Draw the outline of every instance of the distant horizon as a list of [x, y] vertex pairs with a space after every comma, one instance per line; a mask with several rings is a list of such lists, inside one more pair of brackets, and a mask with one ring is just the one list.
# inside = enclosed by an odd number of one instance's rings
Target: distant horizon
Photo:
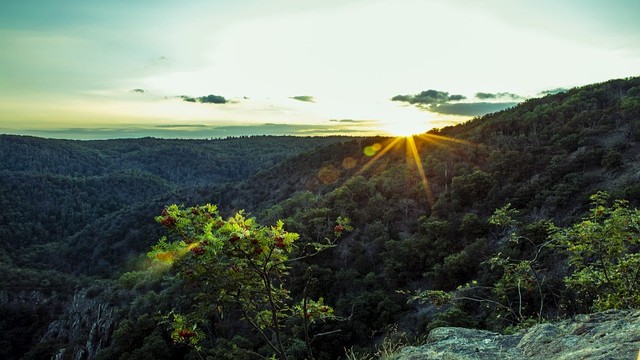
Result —
[[195, 140], [200, 139], [218, 139], [260, 136], [309, 137], [341, 136], [346, 137], [393, 137], [394, 135], [381, 131], [368, 133], [356, 131], [348, 131], [324, 129], [317, 129], [308, 125], [286, 125], [263, 124], [259, 125], [231, 126], [210, 126], [202, 125], [198, 126], [154, 127], [98, 128], [39, 129], [27, 129], [20, 131], [0, 131], [0, 135], [30, 136], [43, 138], [67, 140], [98, 140], [121, 139], [133, 139], [146, 138]]
[[247, 126], [237, 126], [230, 129], [226, 127], [222, 129], [214, 127], [205, 127], [198, 131], [186, 131], [143, 129], [130, 128], [96, 129], [89, 128], [38, 130], [29, 130], [17, 132], [0, 132], [0, 135], [21, 136], [28, 136], [48, 139], [65, 140], [111, 140], [148, 138], [174, 140], [211, 140], [231, 138], [268, 136], [279, 137], [329, 137], [333, 136], [342, 137], [393, 137], [393, 135], [382, 132], [368, 134], [359, 132], [351, 133], [332, 132], [318, 133], [267, 131], [260, 131], [261, 127], [249, 125]]
[[0, 133], [17, 133], [58, 138], [153, 136], [174, 138], [239, 136], [247, 134], [318, 135], [328, 134], [405, 135], [453, 125], [516, 105], [528, 99], [588, 84], [640, 75], [640, 3], [634, 0], [604, 2], [523, 0], [517, 2], [456, 0], [363, 0], [337, 1], [256, 0], [176, 3], [170, 0], [92, 3], [75, 0], [42, 0], [36, 6], [28, 2], [10, 2], [0, 6]]
[[268, 134], [248, 135], [231, 135], [223, 137], [168, 137], [146, 136], [122, 137], [87, 138], [77, 138], [51, 137], [27, 134], [7, 133], [0, 133], [0, 136], [6, 136], [34, 138], [49, 140], [74, 141], [99, 141], [122, 140], [129, 140], [152, 139], [163, 140], [208, 141], [249, 138], [272, 137], [276, 138], [280, 137], [285, 138], [293, 137], [308, 138], [324, 138], [322, 137], [349, 138], [391, 138], [394, 136], [374, 135], [369, 136], [361, 135], [272, 135]]

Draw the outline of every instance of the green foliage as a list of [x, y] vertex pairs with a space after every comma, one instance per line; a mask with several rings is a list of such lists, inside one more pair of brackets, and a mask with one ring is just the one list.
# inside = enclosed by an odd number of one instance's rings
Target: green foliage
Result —
[[425, 330], [426, 334], [436, 327], [455, 327], [474, 328], [478, 326], [477, 322], [467, 313], [458, 307], [452, 306], [441, 312], [437, 314], [433, 321], [429, 322]]
[[[543, 249], [547, 248], [548, 243], [537, 238], [547, 239], [549, 222], [542, 221], [524, 226], [515, 218], [520, 212], [507, 204], [495, 210], [493, 215], [489, 219], [489, 223], [498, 226], [502, 229], [500, 235], [509, 240], [501, 248], [515, 256], [528, 255], [529, 259], [519, 257], [513, 258], [500, 252], [495, 253], [482, 263], [489, 268], [493, 276], [490, 284], [482, 285], [477, 280], [472, 280], [452, 291], [443, 291], [447, 288], [421, 290], [414, 292], [409, 298], [409, 302], [430, 303], [438, 307], [448, 305], [461, 306], [466, 303], [483, 304], [490, 312], [494, 322], [502, 329], [506, 326], [521, 326], [542, 321], [546, 295], [542, 288], [547, 286], [545, 276], [541, 274], [540, 254]], [[452, 275], [454, 279], [465, 280], [477, 273], [480, 263], [487, 255], [485, 239], [479, 239], [460, 252], [446, 257], [442, 264], [433, 267], [441, 273]]]
[[[499, 254], [488, 261], [492, 270], [502, 271], [502, 275], [493, 286], [492, 292], [499, 303], [504, 305], [497, 308], [498, 316], [506, 320], [512, 324], [517, 324], [522, 323], [530, 319], [532, 311], [526, 308], [531, 304], [526, 298], [530, 298], [537, 292], [541, 292], [541, 285], [536, 271], [534, 267], [535, 262], [530, 260], [520, 260], [514, 261], [508, 258], [504, 258]], [[544, 302], [544, 298], [540, 295], [539, 309], [535, 309], [537, 317], [541, 321]]]
[[603, 157], [602, 162], [602, 166], [610, 170], [615, 170], [619, 168], [623, 165], [623, 161], [622, 154], [618, 151], [612, 149]]
[[453, 289], [462, 282], [470, 281], [476, 276], [482, 262], [487, 255], [487, 240], [481, 238], [471, 243], [459, 252], [448, 255], [440, 262], [434, 265], [430, 271], [426, 273], [427, 277], [433, 280], [439, 289]]
[[467, 206], [483, 200], [487, 195], [495, 182], [490, 174], [487, 173], [480, 170], [477, 170], [472, 173], [467, 175], [454, 177], [452, 180], [451, 189], [451, 194], [454, 202], [461, 206]]
[[155, 261], [156, 266], [170, 266], [188, 283], [198, 289], [196, 297], [196, 309], [186, 315], [172, 314], [172, 340], [194, 346], [205, 336], [199, 329], [198, 323], [203, 323], [212, 310], [221, 318], [229, 311], [228, 307], [240, 309], [243, 317], [263, 338], [277, 357], [286, 358], [283, 329], [288, 318], [299, 317], [306, 326], [312, 322], [333, 318], [333, 309], [321, 299], [315, 301], [307, 299], [305, 294], [299, 305], [293, 305], [290, 292], [285, 286], [285, 278], [289, 275], [291, 256], [294, 252], [297, 260], [334, 246], [335, 241], [342, 232], [351, 229], [347, 218], [339, 218], [334, 229], [335, 238], [321, 242], [305, 244], [302, 248], [295, 245], [300, 235], [284, 230], [284, 221], [279, 221], [271, 227], [260, 226], [253, 218], [247, 218], [242, 211], [227, 220], [223, 220], [215, 205], [208, 205], [184, 208], [173, 205], [168, 207], [155, 219], [166, 227], [169, 234], [156, 244], [148, 256]]
[[450, 304], [454, 301], [455, 297], [453, 293], [441, 290], [422, 290], [414, 292], [416, 293], [412, 295], [408, 299], [409, 302], [418, 302], [423, 303], [427, 302], [432, 304], [437, 307], [439, 307]]
[[420, 229], [417, 235], [400, 240], [395, 240], [387, 241], [384, 245], [385, 249], [384, 253], [385, 275], [387, 278], [398, 281], [400, 286], [410, 281], [422, 277], [423, 274], [442, 262], [444, 258], [453, 253], [459, 248], [450, 242], [450, 234], [452, 231], [452, 225], [446, 220], [439, 220], [431, 218], [422, 217], [418, 220]]
[[599, 192], [591, 196], [592, 206], [589, 215], [580, 222], [566, 228], [556, 229], [553, 239], [569, 254], [569, 262], [573, 269], [572, 274], [565, 279], [567, 286], [574, 290], [587, 304], [591, 302], [593, 309], [599, 311], [607, 309], [632, 308], [640, 307], [640, 223], [640, 212], [636, 209], [630, 209], [627, 201], [615, 200], [611, 206], [607, 192]]
[[313, 300], [303, 300], [292, 308], [294, 314], [297, 314], [300, 318], [304, 317], [310, 321], [315, 321], [329, 319], [334, 317], [334, 309], [324, 303], [324, 299], [320, 297], [317, 301]]
[[174, 343], [192, 346], [199, 350], [198, 344], [202, 341], [205, 336], [205, 334], [199, 329], [197, 324], [189, 322], [183, 315], [172, 313], [171, 315], [172, 319], [171, 324], [172, 330], [170, 336]]
[[464, 215], [461, 221], [459, 229], [462, 234], [470, 240], [474, 240], [479, 237], [485, 235], [487, 228], [487, 222], [482, 220], [477, 214], [472, 213], [468, 213]]
[[507, 203], [507, 204], [500, 208], [495, 210], [493, 215], [489, 219], [490, 224], [499, 226], [506, 229], [511, 229], [517, 225], [517, 221], [514, 219], [520, 212], [512, 207], [511, 203]]
[[170, 341], [165, 339], [162, 331], [157, 321], [148, 315], [144, 315], [136, 318], [131, 317], [122, 321], [114, 331], [111, 346], [98, 353], [96, 359], [98, 360], [121, 359], [170, 359], [176, 356], [179, 351], [175, 348], [171, 347]]
[[623, 115], [624, 116], [629, 119], [636, 119], [640, 114], [640, 95], [638, 90], [640, 87], [635, 87], [628, 90], [627, 95], [622, 99], [622, 103], [620, 107]]

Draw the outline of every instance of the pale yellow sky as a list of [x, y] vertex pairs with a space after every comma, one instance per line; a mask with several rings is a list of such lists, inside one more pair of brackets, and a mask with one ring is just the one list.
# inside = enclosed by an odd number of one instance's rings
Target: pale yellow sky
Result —
[[[0, 5], [0, 92], [0, 132], [37, 134], [64, 137], [118, 136], [117, 129], [127, 129], [122, 136], [206, 137], [228, 134], [213, 131], [218, 127], [231, 127], [242, 133], [242, 127], [252, 126], [248, 133], [260, 132], [262, 124], [278, 124], [277, 131], [293, 134], [327, 133], [364, 134], [427, 130], [452, 124], [489, 111], [495, 111], [551, 89], [572, 87], [616, 78], [640, 75], [640, 5], [634, 1], [527, 0], [474, 2], [469, 0], [273, 1], [131, 1], [117, 0], [97, 5], [77, 0], [42, 0], [37, 4], [19, 2]], [[413, 103], [389, 100], [396, 95], [416, 95], [430, 89], [446, 95], [439, 103]], [[224, 104], [186, 102], [177, 96], [201, 97], [213, 93], [229, 100]], [[167, 125], [175, 125], [198, 130], [169, 132]], [[476, 92], [515, 95], [477, 98]], [[108, 132], [92, 133], [92, 129], [112, 129]]]

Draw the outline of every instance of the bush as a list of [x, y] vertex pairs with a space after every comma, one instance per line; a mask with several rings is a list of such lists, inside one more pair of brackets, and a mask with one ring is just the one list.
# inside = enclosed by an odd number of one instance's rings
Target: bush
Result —
[[635, 308], [640, 307], [640, 228], [640, 212], [636, 209], [629, 209], [627, 201], [615, 200], [612, 206], [606, 206], [609, 201], [609, 195], [603, 191], [591, 196], [592, 206], [589, 216], [578, 223], [564, 229], [556, 229], [553, 238], [569, 255], [569, 261], [574, 270], [572, 274], [564, 279], [567, 286], [575, 291], [579, 298], [592, 306], [592, 310], [599, 311], [608, 309]]

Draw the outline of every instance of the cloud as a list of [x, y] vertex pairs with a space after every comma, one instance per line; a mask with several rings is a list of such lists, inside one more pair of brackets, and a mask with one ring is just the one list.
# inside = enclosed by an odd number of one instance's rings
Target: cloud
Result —
[[180, 98], [184, 101], [187, 102], [196, 102], [196, 98], [184, 95], [181, 95], [177, 97]]
[[462, 95], [450, 95], [448, 99], [448, 101], [458, 101], [466, 99], [466, 97]]
[[178, 129], [183, 128], [181, 129], [198, 128], [203, 128], [207, 127], [207, 125], [201, 124], [163, 124], [159, 125], [155, 125], [154, 127], [157, 128]]
[[227, 99], [222, 96], [210, 94], [210, 95], [195, 98], [195, 97], [188, 96], [186, 95], [181, 95], [177, 97], [180, 98], [184, 101], [187, 102], [193, 102], [217, 104], [225, 104], [229, 102]]
[[198, 102], [203, 103], [205, 103], [224, 104], [228, 102], [223, 96], [215, 95], [210, 94], [212, 95], [209, 95], [197, 98]]
[[374, 121], [368, 120], [363, 120], [345, 119], [331, 119], [330, 122], [349, 123], [371, 123]]
[[517, 102], [503, 102], [499, 103], [487, 102], [479, 102], [475, 103], [446, 103], [428, 107], [428, 111], [442, 114], [468, 116], [479, 116], [503, 110], [514, 106], [518, 104]]
[[519, 95], [507, 92], [495, 93], [477, 92], [474, 97], [481, 100], [489, 100], [491, 101], [469, 102], [460, 102], [467, 99], [462, 95], [451, 95], [447, 92], [430, 89], [415, 95], [396, 95], [390, 100], [409, 103], [420, 109], [434, 113], [446, 115], [471, 116], [479, 116], [494, 112], [500, 111], [514, 106], [520, 101], [526, 99]]
[[427, 105], [427, 106], [446, 103], [450, 101], [459, 101], [467, 98], [462, 95], [450, 95], [446, 92], [430, 89], [415, 95], [397, 95], [390, 99], [394, 101], [404, 102], [416, 105], [416, 104]]
[[507, 92], [495, 93], [478, 92], [475, 94], [475, 98], [482, 100], [493, 100], [497, 99], [504, 100], [523, 100], [525, 99], [521, 96], [517, 94]]
[[305, 95], [300, 95], [302, 96], [297, 96], [289, 97], [292, 99], [304, 102], [310, 102], [315, 103], [315, 100], [313, 96]]
[[568, 91], [570, 89], [560, 87], [558, 88], [547, 90], [540, 92], [540, 95], [550, 95]]

